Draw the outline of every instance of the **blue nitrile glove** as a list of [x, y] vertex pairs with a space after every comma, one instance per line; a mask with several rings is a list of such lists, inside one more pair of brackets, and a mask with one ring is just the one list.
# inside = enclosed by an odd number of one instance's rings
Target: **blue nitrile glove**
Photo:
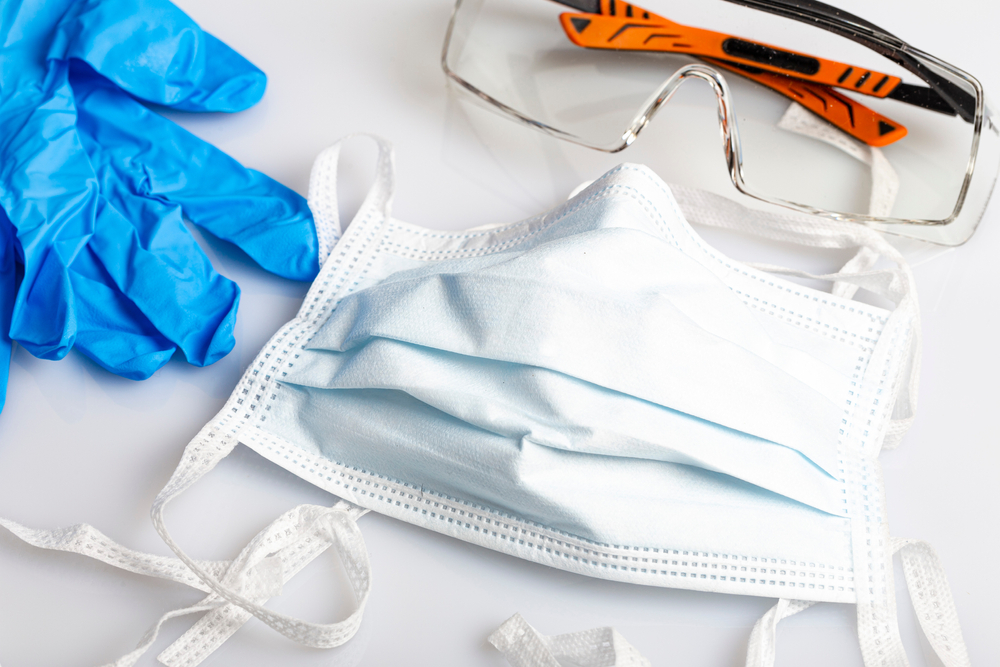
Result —
[[267, 270], [289, 278], [308, 281], [318, 272], [317, 243], [312, 217], [304, 199], [266, 176], [249, 169], [138, 103], [133, 97], [186, 111], [239, 111], [259, 101], [265, 86], [264, 73], [200, 27], [167, 0], [4, 0], [0, 6], [0, 201], [13, 226], [23, 255], [24, 276], [13, 307], [10, 335], [37, 357], [59, 359], [75, 346], [110, 371], [135, 379], [146, 378], [180, 349], [191, 364], [211, 364], [230, 351], [239, 290], [234, 283], [216, 273], [182, 222], [181, 213], [216, 236], [234, 242]]
[[0, 412], [5, 404], [7, 382], [12, 349], [12, 344], [8, 333], [16, 292], [16, 256], [14, 230], [4, 212], [0, 209]]

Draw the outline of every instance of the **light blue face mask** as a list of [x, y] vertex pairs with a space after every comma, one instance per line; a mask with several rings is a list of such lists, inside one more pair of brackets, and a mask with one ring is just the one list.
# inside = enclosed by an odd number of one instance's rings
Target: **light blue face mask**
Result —
[[[336, 220], [336, 145], [318, 159], [309, 191], [325, 263], [298, 316], [275, 335], [251, 366], [224, 409], [189, 446], [176, 473], [153, 506], [156, 528], [211, 596], [213, 608], [184, 639], [187, 653], [165, 653], [167, 664], [195, 664], [253, 614], [294, 639], [319, 647], [346, 642], [359, 623], [370, 584], [365, 549], [353, 519], [368, 509], [524, 559], [583, 574], [632, 583], [782, 598], [754, 630], [752, 664], [770, 664], [776, 621], [816, 601], [856, 603], [865, 664], [905, 658], [896, 627], [889, 537], [877, 453], [898, 441], [913, 418], [919, 325], [910, 272], [896, 251], [875, 233], [856, 225], [754, 212], [708, 194], [668, 187], [645, 167], [622, 164], [558, 208], [523, 222], [456, 233], [422, 229], [391, 219], [392, 164], [390, 148], [380, 142], [379, 173], [372, 191], [342, 238]], [[297, 508], [270, 527], [222, 575], [188, 558], [170, 537], [162, 521], [162, 508], [240, 443], [346, 501], [332, 508]], [[725, 258], [698, 237], [685, 218], [810, 246], [860, 249], [841, 273], [820, 277], [836, 282], [833, 295], [774, 276], [794, 272], [766, 266], [767, 272]], [[325, 627], [290, 619], [260, 606], [301, 564], [303, 539], [316, 551], [336, 543], [345, 556], [360, 605], [354, 616]], [[534, 665], [511, 636], [529, 636], [525, 626], [495, 639], [515, 664]], [[893, 312], [850, 299], [859, 286], [897, 303]], [[931, 551], [907, 545], [908, 571], [937, 565]], [[952, 648], [962, 645], [957, 625], [942, 635]], [[926, 604], [952, 604], [945, 585]], [[898, 268], [872, 269], [880, 255], [898, 263]]]

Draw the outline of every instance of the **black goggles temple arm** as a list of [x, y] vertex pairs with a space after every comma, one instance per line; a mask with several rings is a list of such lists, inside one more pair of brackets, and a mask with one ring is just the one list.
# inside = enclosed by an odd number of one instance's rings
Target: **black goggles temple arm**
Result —
[[[748, 7], [801, 22], [811, 24], [859, 43], [895, 62], [927, 83], [930, 89], [902, 83], [888, 96], [893, 99], [939, 112], [959, 116], [967, 122], [974, 122], [976, 110], [976, 98], [945, 78], [930, 70], [918, 60], [906, 53], [907, 44], [890, 33], [863, 19], [816, 0], [725, 0], [730, 3]], [[559, 4], [584, 12], [597, 14], [601, 13], [601, 0], [553, 0]]]
[[[930, 70], [921, 62], [905, 52], [908, 47], [907, 43], [881, 28], [861, 18], [817, 0], [725, 0], [731, 3], [756, 9], [801, 22], [814, 24], [821, 28], [861, 44], [898, 64], [918, 77], [930, 86], [930, 90], [917, 86], [901, 84], [888, 97], [940, 112], [957, 115], [967, 122], [974, 122], [977, 105], [977, 98], [950, 81]], [[593, 4], [599, 4], [599, 0], [593, 0]]]

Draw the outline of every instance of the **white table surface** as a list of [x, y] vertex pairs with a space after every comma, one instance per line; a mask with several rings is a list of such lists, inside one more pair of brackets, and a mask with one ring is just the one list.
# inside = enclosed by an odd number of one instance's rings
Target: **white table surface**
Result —
[[[523, 218], [558, 204], [573, 187], [624, 160], [648, 163], [669, 182], [690, 178], [690, 160], [658, 152], [655, 121], [636, 145], [615, 157], [556, 141], [469, 107], [447, 88], [437, 60], [451, 5], [450, 0], [399, 0], [266, 2], [262, 0], [182, 0], [179, 4], [207, 29], [248, 57], [270, 75], [268, 92], [259, 106], [238, 115], [176, 116], [181, 124], [243, 161], [305, 194], [312, 158], [347, 132], [370, 131], [394, 141], [398, 157], [395, 217], [426, 226], [453, 229]], [[269, 665], [506, 665], [485, 637], [517, 610], [547, 635], [613, 624], [655, 665], [741, 666], [751, 626], [773, 600], [641, 587], [591, 579], [527, 563], [371, 513], [360, 521], [374, 568], [374, 588], [359, 635], [344, 647], [325, 651], [298, 647], [254, 619], [203, 664], [211, 667]], [[184, 445], [220, 407], [257, 351], [278, 327], [293, 316], [308, 286], [269, 276], [230, 245], [206, 238], [204, 246], [219, 270], [239, 283], [243, 291], [233, 353], [210, 368], [196, 369], [176, 359], [145, 383], [115, 377], [75, 352], [60, 362], [40, 361], [15, 348], [6, 407], [0, 417], [0, 515], [40, 528], [88, 522], [127, 546], [170, 556], [148, 520], [150, 503], [173, 469]], [[899, 449], [882, 455], [893, 535], [926, 539], [937, 548], [949, 576], [973, 665], [1000, 664], [1000, 529], [996, 416], [1000, 410], [1000, 203], [995, 198], [972, 242], [950, 252], [915, 254], [924, 332], [924, 359], [917, 421]], [[198, 591], [121, 572], [79, 556], [37, 550], [0, 531], [0, 665], [98, 665], [127, 653], [162, 612], [198, 601]], [[242, 448], [167, 510], [175, 535], [196, 558], [231, 558], [259, 529], [295, 503], [333, 503], [333, 498]], [[977, 75], [994, 96], [1000, 95], [997, 49], [1000, 9], [992, 0], [837, 0], [838, 5]], [[860, 665], [853, 606], [822, 604], [782, 623], [778, 665]], [[318, 621], [336, 621], [350, 610], [350, 593], [336, 557], [326, 554], [291, 582], [271, 607]], [[342, 211], [358, 205], [375, 152], [360, 144], [346, 151]], [[938, 665], [919, 630], [905, 590], [899, 591], [900, 623], [913, 665]], [[719, 238], [724, 250], [741, 258], [769, 260], [783, 250]], [[140, 665], [155, 665], [155, 655], [194, 622], [188, 618], [170, 622]]]

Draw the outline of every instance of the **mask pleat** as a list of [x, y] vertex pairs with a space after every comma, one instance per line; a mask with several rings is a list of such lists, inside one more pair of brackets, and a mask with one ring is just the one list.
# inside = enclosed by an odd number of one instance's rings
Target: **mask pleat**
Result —
[[[270, 430], [327, 460], [396, 480], [405, 480], [415, 493], [458, 499], [602, 543], [706, 549], [713, 547], [712, 536], [721, 536], [718, 548], [732, 549], [734, 544], [750, 553], [773, 548], [787, 536], [782, 553], [816, 554], [838, 549], [836, 537], [848, 523], [846, 517], [829, 514], [731, 476], [674, 462], [574, 452], [539, 444], [530, 437], [503, 436], [434, 409], [405, 391], [386, 389], [323, 389], [285, 384], [268, 418]], [[803, 485], [827, 477], [814, 467]]]
[[345, 298], [307, 348], [335, 353], [355, 350], [383, 338], [475, 358], [548, 370], [580, 381], [600, 390], [615, 392], [794, 449], [831, 474], [836, 474], [837, 428], [844, 408], [826, 396], [845, 393], [847, 379], [795, 349], [774, 342], [735, 294], [715, 276], [662, 239], [639, 230], [615, 228], [592, 230], [548, 242], [483, 267], [471, 261], [434, 263]]
[[430, 414], [436, 411], [504, 439], [484, 444], [477, 433], [466, 446], [471, 454], [486, 445], [515, 450], [523, 443], [591, 455], [679, 463], [724, 473], [834, 514], [843, 511], [837, 480], [794, 449], [659, 405], [543, 368], [462, 355], [379, 337], [350, 351], [316, 354], [301, 369], [286, 376], [285, 383], [329, 391], [313, 391], [309, 400], [317, 405], [329, 402], [332, 411], [346, 393], [375, 388], [404, 392], [424, 405]]

